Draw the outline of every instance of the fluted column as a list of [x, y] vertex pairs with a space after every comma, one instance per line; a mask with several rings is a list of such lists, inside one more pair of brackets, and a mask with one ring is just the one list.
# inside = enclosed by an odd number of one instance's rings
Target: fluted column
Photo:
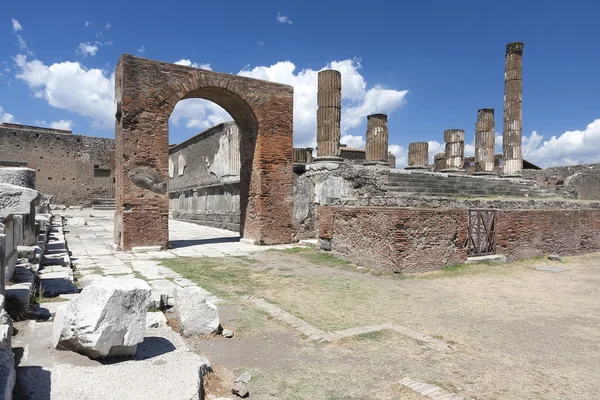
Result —
[[427, 142], [414, 142], [409, 144], [408, 153], [408, 166], [404, 169], [428, 169], [428, 163], [429, 155], [428, 157], [429, 143]]
[[520, 177], [523, 163], [522, 156], [522, 65], [523, 43], [517, 42], [507, 44], [506, 49], [505, 80], [504, 109], [503, 150], [504, 165], [503, 168], [503, 176], [508, 177]]
[[373, 114], [368, 116], [367, 117], [366, 150], [365, 165], [387, 165], [388, 161], [388, 139], [387, 114]]
[[335, 161], [339, 162], [343, 161], [340, 155], [340, 142], [341, 132], [340, 128], [341, 114], [341, 72], [334, 70], [323, 70], [318, 73], [318, 87], [317, 102], [318, 106], [317, 115], [317, 156], [314, 161]]
[[463, 173], [464, 171], [463, 167], [464, 157], [464, 130], [458, 129], [444, 130], [445, 150], [445, 154], [446, 168], [441, 172], [454, 172]]
[[475, 164], [474, 175], [494, 175], [495, 160], [494, 159], [495, 132], [494, 109], [478, 109], [477, 120], [475, 130]]

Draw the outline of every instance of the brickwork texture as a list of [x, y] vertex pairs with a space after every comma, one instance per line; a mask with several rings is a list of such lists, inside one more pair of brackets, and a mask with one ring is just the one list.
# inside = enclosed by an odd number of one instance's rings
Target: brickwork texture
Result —
[[214, 102], [224, 108], [236, 122], [243, 134], [241, 138], [240, 207], [240, 229], [244, 238], [259, 243], [269, 244], [290, 242], [293, 230], [292, 157], [293, 87], [242, 77], [123, 55], [120, 59], [115, 72], [116, 130], [116, 194], [117, 210], [115, 224], [115, 241], [121, 249], [129, 249], [135, 246], [168, 246], [168, 196], [165, 189], [168, 178], [168, 119], [177, 102], [185, 98], [202, 98]]

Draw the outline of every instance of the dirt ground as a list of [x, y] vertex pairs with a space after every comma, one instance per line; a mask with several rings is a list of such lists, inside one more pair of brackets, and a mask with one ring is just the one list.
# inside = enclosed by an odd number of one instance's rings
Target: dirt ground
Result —
[[[540, 258], [507, 264], [458, 266], [420, 276], [376, 276], [327, 254], [313, 250], [293, 249], [258, 253], [250, 257], [168, 259], [164, 264], [226, 300], [219, 308], [223, 326], [235, 330], [235, 338], [198, 338], [191, 340], [192, 347], [210, 359], [227, 380], [246, 371], [253, 374], [249, 387], [252, 399], [420, 399], [424, 397], [398, 386], [396, 382], [406, 377], [435, 385], [470, 399], [596, 399], [600, 390], [600, 293], [600, 254], [564, 258], [562, 263]], [[316, 343], [259, 310], [246, 297], [250, 295], [260, 297], [322, 330], [331, 331], [368, 325], [394, 323], [449, 342], [453, 348], [446, 352], [435, 351], [412, 339], [391, 331], [384, 331], [357, 336], [331, 343]], [[560, 266], [568, 270], [558, 273], [535, 270], [541, 266]], [[228, 382], [221, 391], [226, 395]]]

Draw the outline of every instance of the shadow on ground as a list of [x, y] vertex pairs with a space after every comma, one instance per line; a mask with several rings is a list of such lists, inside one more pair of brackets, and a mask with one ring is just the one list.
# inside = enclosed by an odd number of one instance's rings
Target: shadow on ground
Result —
[[173, 240], [169, 241], [169, 247], [173, 249], [181, 248], [199, 245], [227, 243], [240, 242], [241, 236], [237, 236], [235, 237], [225, 237], [205, 239], [183, 240]]

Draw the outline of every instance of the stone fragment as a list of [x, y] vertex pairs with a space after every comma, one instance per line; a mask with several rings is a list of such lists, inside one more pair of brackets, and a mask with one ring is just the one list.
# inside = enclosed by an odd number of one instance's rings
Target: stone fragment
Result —
[[149, 328], [163, 328], [167, 327], [167, 320], [163, 313], [161, 312], [148, 312], [146, 318], [146, 327]]
[[234, 332], [233, 331], [228, 329], [224, 329], [222, 332], [222, 336], [226, 337], [227, 338], [232, 338], [234, 336]]
[[561, 256], [556, 254], [550, 254], [548, 257], [549, 260], [553, 261], [557, 261], [561, 262], [563, 261]]
[[129, 171], [128, 176], [132, 183], [139, 187], [153, 192], [159, 194], [166, 194], [167, 186], [160, 174], [148, 168], [139, 167], [133, 169]]
[[249, 393], [244, 383], [240, 382], [235, 382], [234, 386], [232, 389], [232, 393], [241, 398], [249, 397]]
[[53, 334], [53, 346], [58, 349], [68, 349], [95, 358], [110, 356], [128, 356], [135, 355], [137, 345], [143, 341], [146, 324], [146, 316], [150, 295], [150, 287], [145, 281], [138, 279], [104, 278], [83, 289], [78, 297], [63, 305], [58, 307], [55, 318]]
[[246, 372], [236, 378], [235, 382], [248, 383], [251, 381], [252, 377], [250, 373]]
[[179, 316], [182, 328], [182, 332], [184, 336], [199, 335], [204, 335], [217, 332], [219, 328], [219, 316], [217, 307], [212, 303], [207, 300], [207, 292], [199, 287], [189, 287], [183, 288], [179, 287], [175, 287], [174, 294], [174, 307]]

